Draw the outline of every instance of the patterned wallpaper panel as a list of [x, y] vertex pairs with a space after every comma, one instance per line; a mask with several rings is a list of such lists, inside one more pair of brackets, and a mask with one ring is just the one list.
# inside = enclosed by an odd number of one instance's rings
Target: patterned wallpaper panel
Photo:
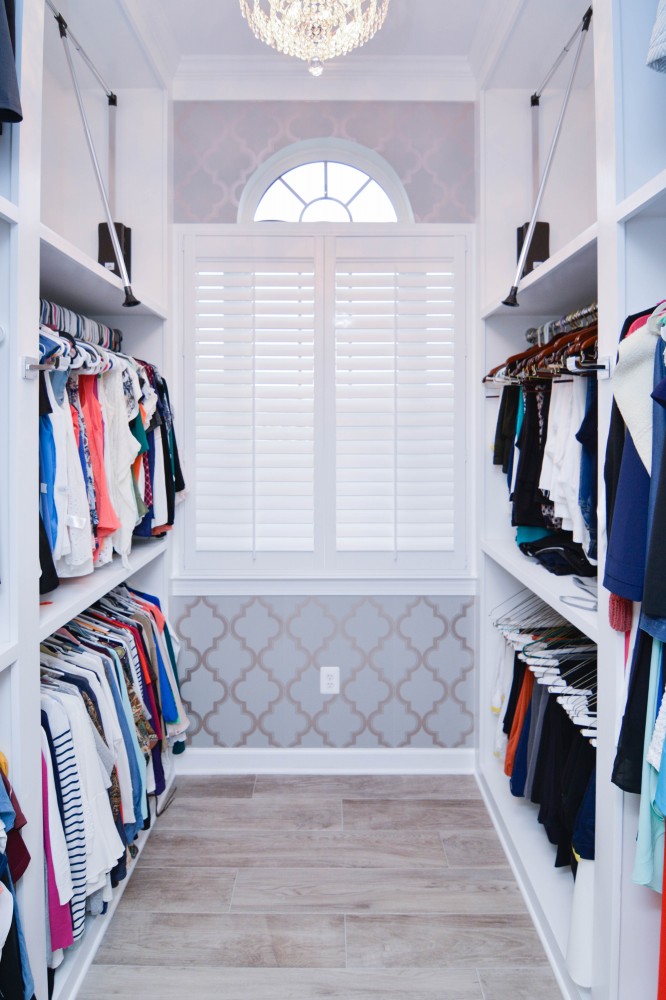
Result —
[[[191, 742], [196, 747], [471, 747], [474, 742], [474, 600], [469, 598], [372, 597], [180, 597], [172, 600], [173, 621], [182, 642], [179, 667], [183, 695], [192, 721]], [[340, 666], [341, 694], [327, 697], [319, 693], [319, 667], [327, 665]]]
[[475, 104], [468, 102], [305, 102], [184, 101], [174, 102], [174, 210], [176, 223], [234, 223], [243, 187], [261, 163], [281, 148], [305, 139], [336, 137], [358, 143], [378, 152], [390, 163], [404, 184], [417, 222], [443, 222], [464, 223], [475, 222]]

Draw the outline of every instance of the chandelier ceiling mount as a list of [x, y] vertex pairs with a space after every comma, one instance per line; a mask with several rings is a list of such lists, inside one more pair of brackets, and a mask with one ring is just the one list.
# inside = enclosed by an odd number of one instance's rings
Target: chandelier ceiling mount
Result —
[[307, 61], [310, 73], [314, 76], [321, 76], [325, 61], [345, 54], [366, 43], [383, 25], [390, 0], [240, 0], [241, 12], [256, 37], [280, 52]]

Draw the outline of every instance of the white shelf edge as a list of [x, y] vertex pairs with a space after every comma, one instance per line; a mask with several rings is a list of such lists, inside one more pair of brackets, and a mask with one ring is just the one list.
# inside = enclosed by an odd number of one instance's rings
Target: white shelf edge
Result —
[[568, 869], [555, 869], [555, 851], [537, 820], [537, 809], [524, 799], [514, 798], [510, 793], [509, 780], [504, 774], [499, 763], [493, 760], [486, 765], [478, 758], [477, 765], [477, 781], [491, 818], [515, 876], [529, 912], [565, 1000], [590, 1000], [592, 991], [576, 986], [567, 971], [565, 954], [566, 943], [561, 940], [562, 930], [556, 927], [557, 907], [570, 909], [575, 883]]
[[0, 195], [0, 220], [11, 223], [17, 223], [19, 220], [19, 209], [17, 205], [9, 199]]
[[[522, 279], [518, 287], [518, 297], [544, 283], [560, 269], [596, 242], [598, 229], [597, 224], [593, 223], [553, 255], [545, 262]], [[489, 304], [481, 313], [481, 319], [485, 320], [495, 315], [516, 315], [521, 311], [505, 305], [501, 301]], [[526, 310], [523, 315], [530, 315]]]
[[119, 315], [140, 315], [151, 314], [162, 320], [166, 319], [167, 315], [166, 308], [147, 297], [139, 295], [138, 289], [134, 289], [140, 301], [140, 306], [124, 309], [121, 304], [123, 295], [123, 285], [120, 278], [108, 270], [65, 238], [42, 223], [40, 227], [40, 242], [55, 251], [63, 258], [70, 262], [73, 268], [81, 269], [91, 276], [96, 281], [100, 283], [100, 289], [105, 287], [118, 295], [118, 302], [117, 311]]
[[136, 542], [130, 555], [128, 568], [124, 567], [118, 556], [114, 557], [113, 562], [97, 570], [87, 576], [62, 580], [59, 587], [50, 595], [45, 594], [40, 613], [39, 641], [42, 641], [112, 589], [152, 562], [167, 550], [167, 539], [155, 541]]
[[12, 665], [18, 659], [19, 651], [19, 644], [15, 642], [11, 642], [0, 646], [0, 673], [4, 671]]
[[654, 206], [657, 201], [663, 200], [663, 211], [655, 214], [661, 214], [666, 215], [666, 169], [656, 175], [631, 194], [618, 203], [616, 211], [616, 218], [618, 222], [624, 222]]
[[518, 582], [531, 590], [593, 641], [597, 643], [599, 630], [596, 612], [575, 608], [561, 602], [561, 590], [566, 591], [567, 595], [584, 596], [583, 591], [579, 591], [568, 576], [556, 576], [537, 563], [521, 553], [513, 541], [484, 540], [480, 543], [482, 552], [515, 577]]
[[[158, 820], [151, 810], [151, 827], [146, 831], [141, 831], [135, 843], [138, 849], [138, 855], [129, 862], [126, 878], [113, 890], [113, 897], [106, 913], [95, 917], [86, 916], [86, 929], [80, 943], [67, 951], [64, 960], [55, 973], [55, 986], [52, 1000], [71, 1000], [78, 995], [125, 890], [136, 868], [143, 850]], [[157, 801], [167, 798], [172, 789], [177, 776], [174, 762], [170, 753], [171, 767], [165, 791]], [[155, 800], [149, 799], [149, 805]]]

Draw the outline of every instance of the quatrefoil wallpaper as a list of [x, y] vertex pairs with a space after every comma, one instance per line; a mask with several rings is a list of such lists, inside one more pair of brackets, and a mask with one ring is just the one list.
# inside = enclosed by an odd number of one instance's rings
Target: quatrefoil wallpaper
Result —
[[475, 105], [469, 102], [319, 101], [178, 101], [174, 103], [174, 216], [177, 223], [235, 223], [239, 200], [246, 183], [260, 165], [275, 152], [297, 141], [328, 136], [353, 141], [376, 151], [391, 164], [404, 185], [417, 222], [474, 222], [476, 217], [475, 178]]
[[[182, 689], [192, 723], [189, 740], [196, 747], [471, 747], [474, 743], [474, 600], [460, 597], [198, 597], [173, 599], [173, 621], [182, 643], [178, 664]], [[340, 666], [341, 694], [327, 697], [319, 692], [319, 667], [330, 665]]]

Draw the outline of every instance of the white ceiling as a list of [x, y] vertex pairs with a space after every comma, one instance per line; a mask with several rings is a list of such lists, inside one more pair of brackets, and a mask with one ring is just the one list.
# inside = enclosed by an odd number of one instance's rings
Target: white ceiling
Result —
[[[380, 32], [366, 46], [364, 52], [369, 55], [386, 57], [431, 55], [450, 56], [468, 56], [476, 30], [492, 0], [391, 0], [385, 23]], [[176, 43], [180, 55], [253, 56], [266, 52], [266, 46], [254, 38], [241, 14], [238, 0], [186, 0], [144, 0], [144, 4], [156, 18], [162, 19]]]
[[[450, 81], [451, 73], [460, 80], [466, 73], [468, 90], [481, 85], [536, 88], [585, 13], [586, 0], [449, 0], [391, 0], [384, 28], [363, 48], [335, 62], [323, 77], [322, 97], [338, 83], [354, 86], [366, 76], [383, 73], [384, 83], [393, 76], [392, 97], [399, 96], [404, 85], [406, 98], [413, 97], [415, 83], [409, 92], [410, 75], [420, 76], [424, 96], [438, 97], [434, 90], [429, 94], [427, 82], [430, 76]], [[294, 79], [303, 80], [302, 63], [276, 53], [254, 38], [241, 14], [237, 0], [63, 0], [57, 3], [74, 33], [114, 90], [126, 86], [149, 86], [158, 80], [170, 87], [177, 78], [197, 73], [200, 79], [227, 65], [227, 79], [266, 73], [265, 96], [271, 96], [272, 72], [293, 72]], [[54, 64], [65, 69], [55, 24], [47, 24], [47, 40]], [[568, 58], [553, 85], [562, 85], [571, 62]], [[588, 84], [591, 70], [582, 72], [581, 83]], [[588, 43], [587, 66], [591, 66], [591, 47]]]

